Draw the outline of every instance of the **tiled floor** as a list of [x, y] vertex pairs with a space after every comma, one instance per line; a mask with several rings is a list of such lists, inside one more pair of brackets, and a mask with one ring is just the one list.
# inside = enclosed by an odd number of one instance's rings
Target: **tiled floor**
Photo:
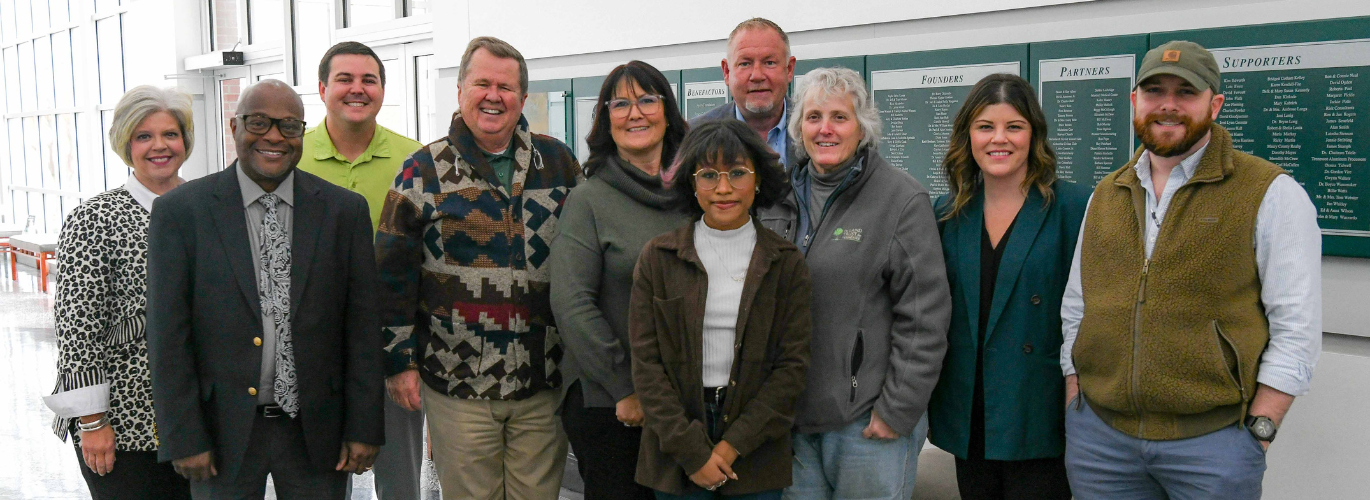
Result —
[[[53, 329], [51, 293], [38, 292], [37, 277], [21, 268], [18, 281], [10, 281], [7, 265], [0, 268], [4, 275], [0, 280], [0, 360], [7, 361], [0, 364], [0, 451], [0, 500], [17, 499], [89, 499], [72, 446], [57, 439], [51, 431], [52, 412], [42, 404], [41, 397], [50, 393], [55, 379], [56, 342]], [[916, 500], [957, 500], [953, 462], [951, 456], [929, 445], [921, 455]], [[368, 500], [374, 497], [370, 473], [354, 479], [353, 500]], [[567, 500], [580, 500], [579, 480], [569, 466], [561, 497]], [[424, 500], [436, 499], [438, 495], [430, 464], [425, 474]], [[275, 499], [269, 489], [267, 499]]]

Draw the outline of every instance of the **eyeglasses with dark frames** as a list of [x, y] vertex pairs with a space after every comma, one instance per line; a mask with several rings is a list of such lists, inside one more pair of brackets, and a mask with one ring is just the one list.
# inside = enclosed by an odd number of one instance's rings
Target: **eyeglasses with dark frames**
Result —
[[247, 132], [259, 135], [266, 135], [274, 125], [284, 138], [299, 138], [306, 132], [306, 121], [290, 118], [271, 118], [263, 115], [253, 114], [237, 115]]
[[634, 100], [624, 98], [614, 99], [604, 102], [613, 118], [622, 118], [628, 116], [633, 105], [636, 105], [640, 112], [644, 115], [653, 115], [661, 112], [664, 96], [655, 94], [645, 94]]

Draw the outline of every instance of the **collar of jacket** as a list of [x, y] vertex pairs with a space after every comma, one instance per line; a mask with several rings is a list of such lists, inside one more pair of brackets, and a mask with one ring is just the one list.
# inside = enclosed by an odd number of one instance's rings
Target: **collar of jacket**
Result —
[[[499, 185], [496, 175], [486, 160], [484, 151], [477, 145], [474, 135], [462, 119], [461, 111], [457, 110], [453, 115], [447, 138], [463, 161], [470, 166], [480, 176], [494, 185]], [[543, 167], [541, 156], [533, 146], [532, 137], [526, 117], [521, 116], [515, 129], [509, 151], [515, 159], [515, 168], [520, 170], [529, 167], [539, 169]], [[531, 158], [530, 165], [518, 160], [521, 158]], [[512, 186], [502, 186], [512, 194]]]
[[[757, 237], [756, 244], [749, 266], [746, 284], [754, 281], [753, 274], [764, 274], [772, 261], [779, 259], [781, 247], [790, 243], [771, 231], [764, 228], [756, 217], [752, 215], [750, 223], [755, 226]], [[701, 272], [705, 271], [694, 244], [694, 235], [696, 224], [701, 219], [695, 217], [694, 221], [668, 233], [666, 238], [661, 241], [660, 248], [669, 251], [674, 251], [681, 260], [694, 264]]]

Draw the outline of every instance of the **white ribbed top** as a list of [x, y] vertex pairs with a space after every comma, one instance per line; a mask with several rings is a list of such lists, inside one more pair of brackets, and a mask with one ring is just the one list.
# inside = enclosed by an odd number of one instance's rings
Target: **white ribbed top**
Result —
[[728, 385], [735, 352], [734, 347], [739, 309], [745, 278], [757, 238], [756, 231], [750, 220], [739, 228], [725, 231], [715, 230], [700, 220], [695, 226], [694, 241], [696, 250], [708, 274], [708, 286], [703, 323], [703, 362], [702, 379], [704, 387], [720, 387]]

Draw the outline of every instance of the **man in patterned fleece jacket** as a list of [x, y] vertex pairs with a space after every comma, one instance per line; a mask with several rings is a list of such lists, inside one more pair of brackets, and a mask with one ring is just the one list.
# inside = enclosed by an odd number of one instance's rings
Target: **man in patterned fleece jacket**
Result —
[[433, 455], [443, 492], [453, 498], [556, 498], [568, 446], [555, 415], [561, 381], [559, 366], [563, 353], [549, 301], [547, 257], [565, 197], [581, 176], [581, 169], [566, 145], [551, 137], [530, 133], [521, 113], [526, 96], [527, 68], [520, 52], [499, 39], [482, 37], [472, 40], [462, 59], [459, 76], [459, 110], [453, 117], [448, 136], [421, 148], [404, 162], [385, 201], [376, 240], [378, 266], [383, 287], [381, 308], [388, 355], [388, 391], [403, 407], [424, 409], [429, 425]]

